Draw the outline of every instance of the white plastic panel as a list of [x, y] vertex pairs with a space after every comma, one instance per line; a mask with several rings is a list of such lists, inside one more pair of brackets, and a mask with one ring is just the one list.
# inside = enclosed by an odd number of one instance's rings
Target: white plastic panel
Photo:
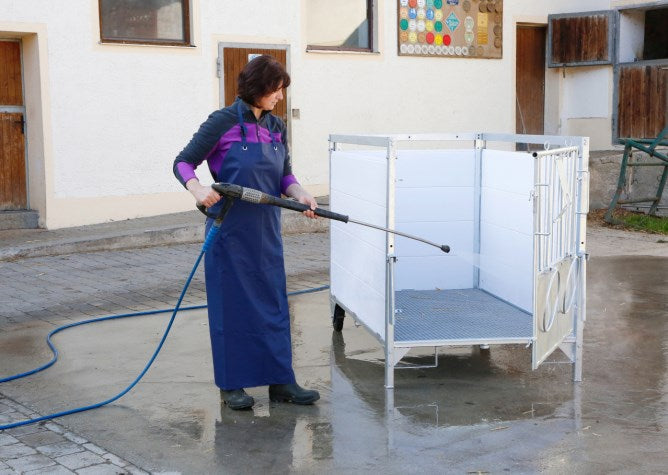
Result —
[[457, 150], [399, 150], [396, 165], [396, 188], [435, 187], [474, 187], [474, 166], [475, 152], [471, 149], [461, 149]]
[[452, 249], [448, 255], [436, 248], [414, 240], [397, 237], [395, 251], [398, 258], [395, 274], [395, 290], [409, 289], [420, 290], [471, 288], [473, 276], [472, 264], [474, 201], [473, 196], [475, 151], [469, 150], [401, 150], [396, 163], [395, 222], [398, 230], [441, 244], [448, 244]]
[[528, 312], [533, 313], [533, 203], [531, 198], [534, 185], [534, 158], [526, 152], [512, 152], [484, 149], [482, 155], [480, 250], [480, 288]]
[[396, 188], [395, 221], [398, 225], [406, 223], [419, 223], [472, 221], [474, 209], [473, 196], [473, 187], [458, 186], [454, 187]]
[[481, 227], [481, 241], [487, 243], [481, 248], [480, 263], [480, 288], [530, 313], [533, 313], [533, 275], [532, 271], [533, 255], [526, 252], [527, 249], [531, 250], [533, 246], [532, 238], [518, 232], [483, 223]]
[[530, 153], [494, 150], [485, 148], [482, 152], [482, 186], [485, 188], [493, 188], [508, 191], [529, 198], [529, 193], [533, 190], [534, 170], [533, 165], [534, 159]]
[[386, 150], [378, 151], [356, 151], [332, 151], [330, 177], [332, 188], [356, 197], [361, 201], [374, 203], [382, 207], [386, 206], [387, 154]]
[[396, 247], [399, 257], [395, 267], [395, 290], [409, 290], [460, 289], [471, 287], [473, 279], [473, 267], [476, 262], [475, 258], [472, 254], [473, 230], [472, 221], [461, 221], [449, 223], [406, 223], [401, 225], [401, 230], [427, 239], [440, 244], [448, 244], [451, 248], [450, 253], [446, 254], [436, 248], [417, 241], [397, 236]]
[[[385, 336], [385, 294], [386, 238], [384, 232], [354, 224], [331, 221], [331, 255], [330, 278], [331, 294], [382, 340]], [[386, 150], [380, 151], [335, 151], [331, 153], [330, 168], [331, 179], [330, 198], [330, 210], [348, 215], [352, 219], [386, 227], [386, 207], [387, 167]]]

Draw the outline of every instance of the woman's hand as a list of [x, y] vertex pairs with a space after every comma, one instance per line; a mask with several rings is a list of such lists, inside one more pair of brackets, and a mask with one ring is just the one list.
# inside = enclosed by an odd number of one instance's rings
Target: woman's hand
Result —
[[194, 197], [197, 202], [203, 205], [208, 208], [212, 206], [220, 200], [221, 198], [219, 194], [209, 186], [201, 185], [197, 179], [193, 178], [186, 183], [186, 187], [191, 193]]
[[313, 197], [297, 183], [293, 183], [287, 188], [286, 192], [287, 196], [293, 197], [300, 203], [308, 205], [311, 209], [303, 212], [304, 215], [310, 218], [317, 218], [313, 210], [317, 207], [317, 203]]
[[313, 219], [317, 218], [313, 210], [317, 207], [317, 203], [311, 195], [306, 192], [298, 198], [299, 202], [310, 206], [311, 209], [303, 212], [304, 215], [308, 217]]

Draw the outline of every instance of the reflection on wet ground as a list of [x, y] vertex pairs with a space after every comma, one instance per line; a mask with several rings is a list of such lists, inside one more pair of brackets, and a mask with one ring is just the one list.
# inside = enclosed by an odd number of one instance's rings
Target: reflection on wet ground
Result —
[[[572, 367], [559, 351], [537, 371], [531, 371], [530, 349], [519, 345], [493, 347], [488, 351], [467, 347], [443, 349], [437, 368], [396, 370], [396, 390], [384, 390], [383, 348], [364, 330], [347, 319], [341, 334], [331, 330], [327, 292], [300, 296], [291, 300], [295, 365], [299, 382], [321, 391], [322, 399], [316, 405], [303, 407], [270, 403], [265, 387], [248, 390], [258, 400], [252, 411], [234, 412], [222, 405], [212, 381], [205, 313], [195, 311], [180, 319], [156, 366], [133, 392], [110, 407], [60, 420], [73, 430], [144, 468], [192, 473], [382, 472], [386, 473], [549, 472], [665, 472], [668, 464], [667, 450], [668, 259], [614, 257], [591, 259], [588, 270], [588, 319], [585, 330], [583, 383], [572, 383]], [[57, 342], [67, 353], [56, 369], [37, 379], [3, 385], [3, 392], [43, 412], [101, 398], [136, 374], [162, 328], [164, 320], [148, 318], [98, 329], [74, 331]], [[404, 359], [411, 364], [429, 365], [434, 356], [423, 350]], [[4, 345], [10, 335], [2, 335], [0, 344]]]
[[[545, 383], [546, 372], [551, 382], [567, 380], [570, 376], [570, 365], [551, 368], [540, 375], [525, 371], [531, 365], [530, 356], [523, 346], [509, 345], [487, 350], [480, 350], [478, 346], [459, 349], [446, 349], [447, 353], [439, 356], [437, 368], [397, 370], [397, 385], [394, 395], [395, 409], [401, 414], [409, 417], [416, 423], [437, 426], [458, 426], [497, 421], [523, 419], [548, 415], [553, 413], [556, 407], [573, 398], [573, 389], [569, 385]], [[346, 357], [343, 335], [336, 333], [332, 337], [333, 369], [337, 377], [332, 376], [333, 382], [340, 378], [356, 383], [350, 388], [363, 399], [370, 400], [383, 384], [383, 361], [369, 361]], [[434, 363], [434, 355], [408, 356], [401, 361], [414, 365], [427, 366]]]

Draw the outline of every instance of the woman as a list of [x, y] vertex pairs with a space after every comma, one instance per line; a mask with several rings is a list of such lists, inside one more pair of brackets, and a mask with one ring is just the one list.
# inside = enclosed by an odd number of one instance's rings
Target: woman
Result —
[[[236, 200], [223, 222], [217, 239], [205, 256], [205, 275], [215, 380], [225, 403], [232, 409], [250, 409], [255, 400], [243, 390], [248, 387], [268, 385], [270, 400], [312, 405], [319, 397], [319, 392], [302, 388], [296, 383], [292, 365], [291, 340], [282, 245], [279, 208]], [[290, 77], [280, 63], [270, 56], [263, 55], [249, 61], [238, 77], [238, 97], [234, 104], [211, 114], [174, 162], [174, 174], [198, 201], [217, 213], [222, 205], [221, 198], [211, 187], [200, 185], [194, 169], [205, 160], [215, 181], [232, 183], [278, 196], [282, 193], [310, 206], [305, 215], [314, 219], [315, 199], [300, 186], [292, 174], [284, 121], [269, 113], [283, 97], [282, 90], [290, 85]], [[206, 228], [208, 232], [213, 220], [208, 219]]]

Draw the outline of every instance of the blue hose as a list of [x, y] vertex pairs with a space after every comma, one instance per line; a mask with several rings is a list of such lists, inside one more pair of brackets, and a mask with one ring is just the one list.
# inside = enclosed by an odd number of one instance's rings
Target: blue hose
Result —
[[[167, 309], [121, 314], [102, 317], [69, 324], [56, 328], [48, 334], [46, 340], [53, 354], [52, 360], [46, 364], [32, 370], [0, 379], [0, 383], [16, 380], [42, 371], [50, 367], [57, 361], [58, 351], [51, 341], [51, 337], [63, 330], [85, 324], [130, 317], [151, 315], [172, 312], [172, 315], [165, 331], [155, 351], [144, 368], [131, 384], [118, 394], [102, 402], [31, 419], [8, 424], [0, 425], [0, 431], [85, 411], [101, 407], [115, 401], [125, 395], [141, 380], [152, 364], [161, 350], [179, 310], [186, 310], [205, 309], [207, 305], [193, 306], [180, 308], [183, 299], [203, 256], [210, 246], [220, 228], [220, 223], [211, 226], [201, 250], [184, 286], [176, 305], [173, 309]], [[320, 291], [330, 287], [326, 285], [287, 293], [290, 296]]]

